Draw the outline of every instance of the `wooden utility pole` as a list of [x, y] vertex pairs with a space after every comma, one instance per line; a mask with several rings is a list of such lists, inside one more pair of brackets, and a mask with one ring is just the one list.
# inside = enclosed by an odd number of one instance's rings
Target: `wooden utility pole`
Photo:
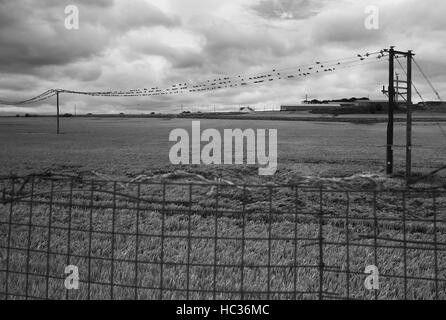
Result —
[[[390, 50], [385, 50], [389, 52], [389, 87], [387, 92], [383, 87], [383, 93], [388, 94], [389, 104], [389, 114], [387, 134], [387, 174], [393, 174], [393, 140], [394, 134], [393, 130], [394, 120], [394, 113], [395, 103], [398, 99], [397, 95], [406, 95], [407, 115], [406, 138], [406, 171], [405, 176], [407, 184], [410, 184], [412, 161], [412, 60], [413, 54], [411, 50], [406, 52], [396, 51], [391, 46]], [[407, 58], [407, 81], [400, 81], [397, 74], [397, 85], [395, 91], [395, 81], [394, 64], [395, 54], [403, 56]], [[400, 87], [399, 83], [406, 83], [406, 87]], [[399, 89], [405, 89], [408, 91], [400, 93]]]
[[409, 50], [407, 56], [407, 116], [406, 139], [406, 184], [410, 184], [411, 175], [412, 159], [412, 153], [411, 155], [412, 147], [412, 57], [413, 55], [411, 50]]
[[389, 51], [389, 83], [388, 115], [387, 138], [387, 148], [386, 161], [387, 169], [386, 171], [388, 175], [393, 174], [393, 154], [394, 132], [394, 103], [395, 99], [394, 76], [394, 55], [395, 57], [394, 47], [392, 46]]
[[56, 91], [57, 103], [57, 134], [60, 134], [60, 124], [59, 117], [60, 119], [59, 103], [59, 90]]

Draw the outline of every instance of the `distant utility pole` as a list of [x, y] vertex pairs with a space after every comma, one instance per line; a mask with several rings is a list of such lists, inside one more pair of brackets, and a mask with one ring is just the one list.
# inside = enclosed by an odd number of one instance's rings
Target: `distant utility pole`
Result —
[[57, 134], [60, 134], [60, 123], [59, 119], [60, 117], [59, 100], [59, 92], [61, 91], [57, 90], [56, 89], [57, 105]]

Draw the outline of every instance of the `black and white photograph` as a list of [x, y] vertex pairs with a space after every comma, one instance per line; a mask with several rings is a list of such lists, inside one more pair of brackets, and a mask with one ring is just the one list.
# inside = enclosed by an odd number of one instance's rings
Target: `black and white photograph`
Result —
[[334, 301], [371, 300], [446, 300], [446, 1], [440, 0], [79, 0], [0, 0], [0, 300], [137, 300], [175, 303], [164, 312], [179, 318], [247, 317], [270, 317], [281, 308], [273, 302]]

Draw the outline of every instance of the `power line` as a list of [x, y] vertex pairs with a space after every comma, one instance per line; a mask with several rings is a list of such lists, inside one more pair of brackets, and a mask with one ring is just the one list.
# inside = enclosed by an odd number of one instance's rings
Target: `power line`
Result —
[[[424, 106], [428, 109], [432, 117], [433, 119], [434, 117], [432, 110], [429, 109], [425, 102], [423, 98], [415, 86], [413, 82], [412, 83], [412, 84], [417, 93], [420, 97], [422, 101]], [[428, 78], [421, 69], [417, 63], [416, 63], [414, 58], [412, 57], [413, 60], [418, 67], [418, 68], [423, 75], [424, 77], [433, 89], [437, 94], [437, 95], [441, 102], [441, 98], [440, 97], [428, 79]], [[445, 128], [444, 130], [442, 126], [437, 120], [436, 124], [440, 130], [443, 136], [446, 138], [446, 133]], [[407, 72], [403, 66], [398, 59], [398, 57], [396, 57], [396, 59], [401, 68], [407, 76]], [[429, 175], [436, 173], [436, 170], [434, 173], [430, 173]]]
[[284, 74], [278, 73], [274, 74], [273, 72], [259, 74], [255, 76], [238, 76], [236, 80], [227, 80], [231, 78], [218, 78], [220, 79], [209, 80], [205, 83], [192, 85], [186, 83], [178, 85], [174, 85], [171, 87], [163, 90], [159, 88], [145, 89], [134, 89], [126, 91], [122, 90], [118, 91], [88, 92], [63, 90], [67, 93], [97, 96], [127, 96], [153, 96], [177, 94], [187, 92], [192, 93], [210, 91], [221, 89], [240, 87], [246, 86], [250, 84], [259, 84], [278, 80], [305, 77], [316, 74], [326, 72], [334, 72], [339, 65], [357, 63], [367, 59], [362, 57], [359, 60], [349, 61], [342, 63], [339, 62], [335, 65], [325, 66], [321, 62], [317, 62], [307, 69], [309, 70], [303, 70], [303, 67], [299, 68], [295, 68], [297, 73], [291, 74]]
[[[271, 69], [271, 71], [245, 76], [221, 77], [192, 84], [184, 83], [176, 84], [166, 88], [153, 87], [149, 89], [111, 90], [105, 91], [77, 91], [62, 89], [51, 89], [40, 95], [27, 100], [14, 102], [0, 100], [0, 104], [13, 105], [21, 105], [39, 102], [50, 98], [58, 93], [63, 93], [92, 96], [122, 97], [155, 96], [178, 94], [186, 92], [195, 93], [240, 87], [252, 84], [260, 84], [273, 81], [286, 79], [291, 80], [318, 74], [335, 71], [341, 69], [358, 66], [363, 61], [377, 55], [377, 59], [382, 59], [385, 55], [383, 50], [376, 52], [361, 54], [351, 57], [320, 61], [310, 64], [287, 68], [275, 69]], [[287, 70], [291, 71], [284, 74]]]
[[[416, 92], [417, 94], [420, 98], [424, 106], [425, 105], [426, 107], [426, 104], [421, 94], [417, 88], [414, 82], [412, 80], [412, 86]], [[401, 63], [400, 64], [399, 57], [395, 57], [397, 62], [407, 77], [407, 72]]]
[[52, 89], [51, 89], [39, 95], [29, 99], [22, 101], [17, 101], [15, 102], [0, 100], [0, 104], [9, 105], [22, 105], [29, 104], [42, 101], [47, 99], [55, 95], [56, 95], [56, 90]]
[[428, 77], [424, 72], [420, 66], [414, 58], [413, 60], [418, 69], [426, 80], [429, 85], [435, 93], [439, 100], [442, 101], [442, 100], [438, 92], [435, 88], [432, 83]]

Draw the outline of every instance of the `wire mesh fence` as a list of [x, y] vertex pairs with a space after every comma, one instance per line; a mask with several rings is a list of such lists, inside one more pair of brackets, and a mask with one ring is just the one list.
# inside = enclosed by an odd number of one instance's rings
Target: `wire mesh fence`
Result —
[[156, 182], [141, 183], [74, 179], [59, 179], [32, 176], [25, 178], [15, 177], [1, 180], [0, 223], [0, 299], [344, 299], [446, 299], [446, 190], [328, 190], [321, 187], [262, 185], [240, 185]]

